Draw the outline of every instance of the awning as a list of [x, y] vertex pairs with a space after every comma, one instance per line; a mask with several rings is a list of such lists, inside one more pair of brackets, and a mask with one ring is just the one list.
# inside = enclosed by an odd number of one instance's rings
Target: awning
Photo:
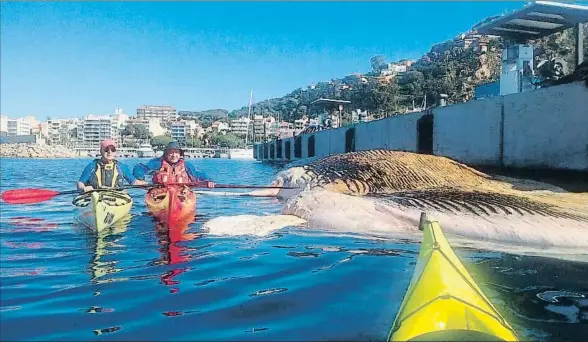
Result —
[[481, 34], [499, 36], [516, 40], [528, 40], [537, 39], [575, 26], [581, 23], [588, 22], [588, 6], [570, 4], [545, 1], [537, 1], [510, 14], [505, 15], [479, 27], [476, 31]]
[[310, 105], [315, 105], [330, 106], [334, 106], [346, 104], [350, 104], [351, 102], [352, 101], [342, 100], [332, 99], [318, 98], [320, 99], [315, 100], [310, 103]]

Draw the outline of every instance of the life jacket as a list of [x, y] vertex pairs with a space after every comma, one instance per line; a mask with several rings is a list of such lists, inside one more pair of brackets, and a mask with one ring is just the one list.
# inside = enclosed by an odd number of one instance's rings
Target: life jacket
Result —
[[182, 159], [173, 166], [163, 159], [160, 169], [153, 175], [152, 182], [155, 184], [180, 183], [190, 183], [190, 179], [185, 167], [185, 163], [183, 159]]
[[123, 186], [123, 178], [121, 173], [119, 172], [118, 163], [116, 160], [108, 164], [104, 164], [101, 159], [95, 159], [96, 166], [94, 172], [88, 182], [91, 186], [95, 188], [104, 187], [115, 188], [119, 188]]

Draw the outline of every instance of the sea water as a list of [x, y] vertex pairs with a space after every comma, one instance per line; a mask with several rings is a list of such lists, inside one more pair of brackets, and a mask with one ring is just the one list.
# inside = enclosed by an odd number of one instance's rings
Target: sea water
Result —
[[[264, 237], [240, 236], [211, 236], [201, 230], [202, 223], [217, 216], [245, 214], [263, 215], [279, 213], [282, 203], [275, 199], [199, 195], [196, 220], [186, 231], [173, 235], [160, 229], [148, 213], [143, 200], [144, 190], [129, 190], [134, 200], [131, 217], [108, 232], [97, 234], [76, 224], [73, 216], [72, 195], [59, 196], [49, 201], [32, 205], [12, 205], [0, 203], [1, 254], [0, 259], [1, 321], [0, 338], [4, 340], [385, 340], [409, 283], [420, 248], [419, 244], [360, 236], [350, 237], [292, 228], [283, 229]], [[541, 257], [529, 257], [468, 249], [456, 249], [456, 253], [489, 298], [513, 326], [521, 340], [554, 341], [584, 341], [588, 335], [588, 264]], [[19, 159], [1, 158], [0, 163], [0, 191], [24, 187], [71, 190], [89, 159]], [[268, 185], [277, 169], [252, 161], [217, 159], [192, 159], [191, 162], [221, 184]], [[131, 167], [141, 159], [120, 159]]]

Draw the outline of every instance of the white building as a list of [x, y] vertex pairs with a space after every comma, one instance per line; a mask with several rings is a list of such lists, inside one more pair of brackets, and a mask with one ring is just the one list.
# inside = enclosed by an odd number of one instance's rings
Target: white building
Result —
[[262, 115], [255, 115], [253, 119], [253, 124], [254, 136], [256, 139], [261, 138], [263, 138], [264, 126], [264, 119]]
[[53, 119], [47, 121], [47, 122], [38, 126], [41, 133], [47, 137], [47, 142], [52, 145], [65, 145], [67, 146], [73, 144], [75, 139], [76, 141], [78, 136], [76, 130], [79, 125], [81, 120], [77, 119]]
[[212, 123], [210, 127], [211, 131], [217, 133], [225, 134], [230, 130], [229, 125], [223, 122], [219, 121], [216, 121]]
[[7, 134], [8, 130], [7, 125], [8, 121], [8, 117], [4, 115], [0, 116], [0, 132], [6, 132]]
[[383, 76], [395, 75], [407, 72], [409, 64], [405, 63], [400, 64], [398, 63], [388, 63], [386, 68], [380, 71], [380, 74]]
[[35, 116], [27, 116], [21, 119], [29, 124], [28, 125], [31, 129], [39, 125], [39, 121], [37, 120]]
[[99, 149], [99, 143], [104, 139], [113, 139], [118, 142], [119, 138], [119, 131], [116, 123], [112, 116], [105, 116], [89, 115], [77, 124], [77, 140], [82, 143], [84, 147], [95, 149]]
[[170, 106], [141, 105], [137, 110], [137, 118], [144, 119], [159, 119], [163, 121], [171, 121], [176, 119], [178, 115], [176, 109]]
[[196, 137], [200, 139], [205, 132], [205, 131], [199, 123], [194, 120], [183, 120], [187, 128], [187, 134]]
[[301, 130], [307, 127], [307, 125], [308, 121], [305, 119], [296, 119], [294, 123], [294, 129]]
[[120, 130], [125, 126], [127, 121], [129, 120], [129, 116], [125, 114], [124, 113], [122, 109], [118, 108], [116, 110], [115, 108], [115, 113], [114, 118], [113, 118], [118, 129]]
[[7, 136], [26, 135], [31, 135], [31, 125], [29, 120], [24, 118], [20, 118], [14, 119], [7, 118], [6, 122], [7, 132]]
[[230, 128], [232, 132], [233, 133], [237, 135], [245, 135], [248, 133], [248, 129], [251, 122], [250, 118], [242, 117], [241, 118], [235, 119], [230, 121]]
[[181, 121], [172, 122], [170, 125], [171, 137], [178, 141], [184, 141], [190, 137], [201, 139], [205, 132], [201, 125], [194, 120], [179, 120]]

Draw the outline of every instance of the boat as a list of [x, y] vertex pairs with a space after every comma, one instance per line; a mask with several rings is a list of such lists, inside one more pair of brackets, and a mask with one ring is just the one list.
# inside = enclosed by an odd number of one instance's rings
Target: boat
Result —
[[136, 150], [136, 154], [138, 158], [154, 158], [156, 155], [153, 149], [151, 144], [147, 143], [145, 143], [140, 145], [138, 149]]
[[250, 120], [252, 108], [253, 100], [253, 89], [250, 89], [250, 96], [248, 108], [247, 121], [245, 133], [245, 148], [239, 148], [229, 149], [227, 156], [227, 158], [232, 159], [255, 160], [254, 158], [253, 145], [248, 144], [249, 131], [249, 127], [252, 123]]
[[229, 152], [229, 159], [233, 159], [254, 160], [253, 153], [253, 148], [252, 146], [248, 148], [230, 149]]
[[74, 216], [79, 222], [88, 227], [97, 231], [101, 231], [113, 225], [130, 212], [133, 202], [131, 197], [126, 193], [119, 191], [104, 189], [98, 189], [83, 193], [75, 197], [72, 202], [74, 206]]
[[158, 187], [150, 189], [145, 196], [145, 203], [150, 213], [160, 222], [164, 224], [169, 228], [174, 227], [191, 222], [194, 218], [196, 209], [196, 194], [187, 186], [175, 186]]
[[453, 251], [442, 231], [439, 221], [431, 220], [423, 213], [419, 227], [424, 233], [420, 251], [414, 273], [388, 337], [388, 341], [406, 341], [410, 340], [447, 341], [465, 340], [472, 341], [485, 341], [494, 340], [517, 341], [515, 333], [508, 323], [483, 293]]

